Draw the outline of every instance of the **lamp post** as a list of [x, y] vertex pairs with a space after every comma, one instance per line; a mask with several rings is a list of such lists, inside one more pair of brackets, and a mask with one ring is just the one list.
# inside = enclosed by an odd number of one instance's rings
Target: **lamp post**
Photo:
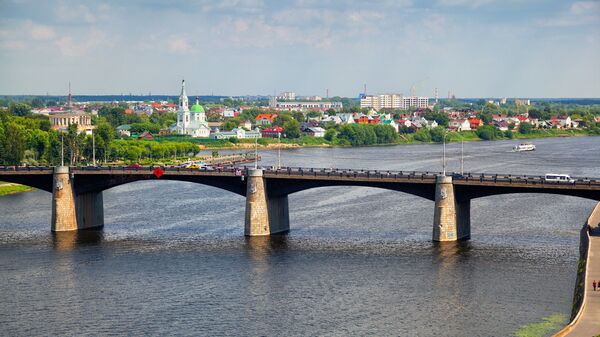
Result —
[[64, 134], [61, 130], [61, 166], [64, 166]]
[[443, 139], [443, 160], [442, 164], [443, 168], [443, 176], [446, 176], [446, 145], [445, 141], [446, 137], [446, 133], [444, 130]]
[[461, 171], [461, 175], [465, 174], [464, 173], [464, 138], [463, 140], [461, 136], [461, 139]]
[[93, 166], [96, 166], [95, 149], [95, 135], [92, 128], [92, 146], [93, 162]]
[[255, 169], [258, 169], [258, 141], [257, 143], [258, 137], [255, 137]]
[[281, 169], [281, 132], [278, 132], [278, 169]]

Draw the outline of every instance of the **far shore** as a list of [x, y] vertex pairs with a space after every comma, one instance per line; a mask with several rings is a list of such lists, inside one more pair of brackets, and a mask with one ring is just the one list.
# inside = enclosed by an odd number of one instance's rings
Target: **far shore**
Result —
[[[395, 143], [383, 144], [364, 145], [356, 146], [335, 144], [325, 141], [322, 143], [290, 143], [289, 140], [280, 143], [274, 142], [266, 144], [258, 144], [258, 148], [262, 150], [288, 149], [311, 148], [341, 148], [364, 147], [407, 145], [440, 144], [436, 142], [423, 142], [412, 139], [407, 139], [400, 135], [401, 140]], [[578, 130], [578, 133], [562, 134], [545, 134], [541, 133], [529, 134], [515, 134], [515, 138], [505, 138], [490, 140], [485, 140], [478, 138], [463, 138], [462, 141], [468, 142], [473, 141], [496, 141], [503, 140], [519, 142], [523, 140], [545, 138], [557, 138], [597, 136], [597, 135], [586, 134]], [[198, 145], [201, 150], [253, 150], [257, 145], [253, 142], [245, 142], [241, 143], [231, 143], [227, 146], [213, 146], [201, 144]], [[454, 138], [447, 140], [447, 143], [453, 143], [460, 142], [461, 139]]]

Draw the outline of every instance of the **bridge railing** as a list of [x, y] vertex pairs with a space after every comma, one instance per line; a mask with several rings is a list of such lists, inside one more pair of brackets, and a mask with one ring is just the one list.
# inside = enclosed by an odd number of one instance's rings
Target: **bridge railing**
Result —
[[[388, 178], [408, 180], [432, 180], [443, 173], [435, 171], [383, 170], [334, 168], [287, 167], [277, 168], [273, 166], [269, 167], [260, 167], [268, 175], [274, 175], [326, 177], [338, 177], [379, 179]], [[454, 181], [476, 182], [511, 183], [520, 184], [543, 185], [600, 185], [600, 178], [578, 177], [572, 177], [574, 182], [547, 181], [544, 176], [483, 173], [464, 173], [448, 172], [446, 176], [452, 176]], [[138, 167], [118, 166], [92, 166], [70, 167], [75, 171], [108, 171], [112, 173], [133, 171], [138, 172], [146, 172], [151, 174], [153, 170], [159, 167], [166, 172], [206, 172], [229, 173], [237, 175], [247, 175], [247, 171], [253, 167], [248, 166], [214, 165], [197, 168], [188, 168], [177, 166], [142, 166]], [[24, 167], [14, 166], [0, 166], [0, 172], [5, 171], [13, 172], [54, 170], [54, 167], [40, 166], [28, 166]]]

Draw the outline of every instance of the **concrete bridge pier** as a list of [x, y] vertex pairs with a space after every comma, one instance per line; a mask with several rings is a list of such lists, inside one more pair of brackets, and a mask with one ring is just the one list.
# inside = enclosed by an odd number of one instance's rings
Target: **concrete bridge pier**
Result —
[[263, 171], [260, 169], [250, 169], [248, 172], [246, 200], [245, 225], [245, 236], [262, 236], [285, 232], [289, 231], [289, 219], [288, 196], [269, 198], [266, 187], [266, 182], [263, 176]]
[[52, 215], [51, 230], [56, 232], [63, 231], [70, 231], [78, 229], [75, 202], [75, 195], [71, 179], [69, 173], [69, 168], [64, 166], [59, 166], [54, 168], [53, 179]]
[[98, 192], [94, 192], [84, 193], [76, 195], [76, 209], [78, 229], [90, 229], [94, 228], [98, 229], [104, 227], [103, 200], [103, 196], [102, 191]]
[[70, 176], [69, 168], [64, 166], [60, 166], [54, 168], [53, 181], [52, 217], [51, 230], [55, 232], [72, 231], [83, 229], [99, 228], [103, 227], [103, 201], [102, 192], [93, 192], [76, 195], [74, 191], [73, 180]]
[[436, 176], [435, 199], [434, 219], [433, 228], [433, 241], [441, 242], [446, 241], [466, 240], [470, 238], [470, 200], [457, 202], [452, 181], [452, 177], [444, 176]]

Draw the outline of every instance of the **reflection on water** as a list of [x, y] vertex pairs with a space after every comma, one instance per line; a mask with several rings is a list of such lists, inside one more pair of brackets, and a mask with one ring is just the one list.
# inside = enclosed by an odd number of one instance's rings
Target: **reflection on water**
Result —
[[59, 251], [71, 251], [83, 246], [91, 246], [100, 245], [103, 240], [104, 234], [103, 230], [83, 230], [79, 231], [52, 232], [52, 240], [54, 248]]

